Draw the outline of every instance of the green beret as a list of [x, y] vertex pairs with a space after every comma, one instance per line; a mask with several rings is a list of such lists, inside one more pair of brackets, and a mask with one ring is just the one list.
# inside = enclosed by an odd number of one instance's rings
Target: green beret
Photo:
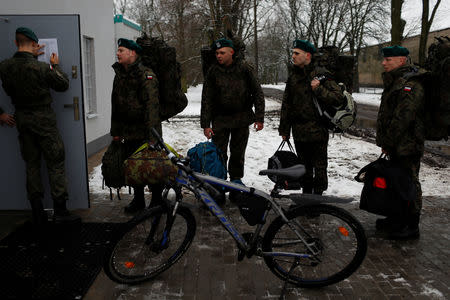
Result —
[[120, 38], [118, 41], [118, 46], [120, 47], [124, 47], [129, 49], [132, 50], [137, 51], [135, 52], [140, 53], [142, 50], [141, 46], [136, 43], [135, 41], [123, 38]]
[[300, 40], [296, 39], [298, 40], [294, 40], [293, 44], [293, 48], [298, 48], [306, 52], [308, 52], [312, 54], [316, 52], [316, 49], [309, 41], [305, 40]]
[[215, 41], [212, 46], [212, 49], [216, 50], [225, 47], [230, 47], [234, 49], [234, 46], [232, 41], [224, 38], [222, 38]]
[[407, 48], [400, 46], [394, 45], [396, 46], [393, 46], [382, 48], [382, 52], [384, 57], [406, 56], [409, 54], [409, 50]]
[[38, 43], [38, 39], [34, 32], [30, 29], [26, 27], [20, 27], [16, 29], [16, 34], [22, 34], [26, 36], [28, 38]]

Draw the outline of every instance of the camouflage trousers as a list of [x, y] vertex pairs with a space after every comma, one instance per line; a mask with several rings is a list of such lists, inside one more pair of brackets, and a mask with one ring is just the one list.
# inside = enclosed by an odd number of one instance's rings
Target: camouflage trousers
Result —
[[56, 115], [49, 105], [45, 107], [33, 108], [33, 110], [16, 110], [15, 115], [16, 123], [19, 134], [18, 136], [22, 157], [26, 165], [26, 185], [28, 198], [32, 202], [43, 198], [44, 194], [44, 190], [41, 179], [41, 159], [43, 157], [47, 167], [52, 198], [54, 202], [55, 206], [63, 206], [68, 198], [66, 177], [65, 172], [65, 154], [64, 145], [56, 124]]
[[294, 141], [295, 146], [300, 163], [305, 165], [306, 172], [302, 179], [303, 193], [310, 193], [321, 194], [328, 188], [327, 167], [327, 152], [328, 138], [326, 141], [314, 142], [306, 142]]
[[419, 175], [421, 155], [416, 155], [412, 156], [390, 156], [390, 159], [394, 162], [398, 163], [404, 168], [408, 171], [416, 187], [416, 198], [411, 202], [409, 204], [406, 218], [407, 218], [406, 222], [416, 223], [418, 224], [422, 207], [422, 192], [421, 185], [419, 179]]
[[[243, 127], [241, 128], [227, 128], [213, 129], [214, 133], [212, 140], [221, 151], [223, 155], [224, 161], [226, 163], [228, 162], [228, 172], [231, 180], [237, 179], [241, 179], [244, 175], [245, 153], [248, 141], [249, 135], [249, 127]], [[230, 149], [230, 154], [229, 161], [227, 155], [228, 145]]]

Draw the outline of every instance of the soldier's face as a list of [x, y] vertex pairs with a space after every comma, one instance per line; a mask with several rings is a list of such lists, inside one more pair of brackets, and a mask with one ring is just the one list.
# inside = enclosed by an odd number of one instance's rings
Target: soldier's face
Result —
[[233, 58], [234, 50], [230, 47], [222, 47], [224, 48], [217, 49], [216, 52], [216, 58], [219, 64], [221, 64], [227, 66], [231, 64], [233, 60]]
[[404, 65], [405, 65], [406, 61], [406, 57], [404, 56], [397, 56], [393, 57], [384, 57], [383, 62], [382, 60], [382, 65], [385, 71], [385, 72], [389, 72], [395, 69]]
[[292, 51], [292, 61], [295, 66], [304, 67], [304, 66], [309, 64], [311, 60], [311, 54], [300, 49], [296, 48], [295, 47]]
[[122, 46], [118, 47], [116, 55], [119, 63], [123, 65], [128, 65], [132, 63], [136, 60], [136, 55], [135, 51], [129, 49]]

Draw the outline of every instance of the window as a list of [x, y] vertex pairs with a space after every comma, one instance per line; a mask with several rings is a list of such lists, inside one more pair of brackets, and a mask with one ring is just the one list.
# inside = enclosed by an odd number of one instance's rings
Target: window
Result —
[[96, 90], [95, 67], [94, 43], [94, 39], [90, 37], [84, 36], [83, 39], [83, 53], [84, 61], [83, 65], [84, 83], [84, 90], [85, 102], [87, 105], [87, 118], [91, 118], [97, 116], [97, 107]]

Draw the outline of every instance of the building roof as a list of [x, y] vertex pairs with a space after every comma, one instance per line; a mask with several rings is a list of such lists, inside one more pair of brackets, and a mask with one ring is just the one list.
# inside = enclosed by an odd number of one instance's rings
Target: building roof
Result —
[[142, 29], [140, 25], [128, 19], [122, 15], [120, 14], [118, 14], [114, 16], [114, 24], [117, 23], [123, 23], [123, 24], [132, 28], [138, 31], [141, 31]]

